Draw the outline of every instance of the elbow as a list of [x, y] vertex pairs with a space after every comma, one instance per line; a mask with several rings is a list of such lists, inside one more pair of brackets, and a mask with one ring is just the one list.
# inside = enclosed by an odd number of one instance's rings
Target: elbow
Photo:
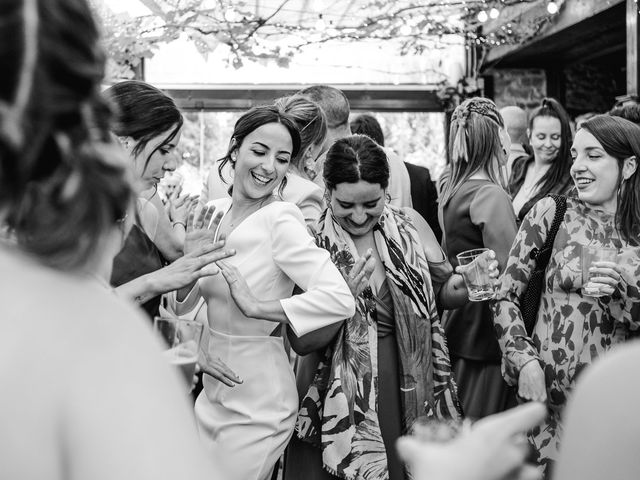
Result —
[[343, 299], [342, 305], [343, 309], [342, 318], [350, 318], [354, 316], [356, 311], [356, 301], [350, 291], [348, 291], [342, 295]]

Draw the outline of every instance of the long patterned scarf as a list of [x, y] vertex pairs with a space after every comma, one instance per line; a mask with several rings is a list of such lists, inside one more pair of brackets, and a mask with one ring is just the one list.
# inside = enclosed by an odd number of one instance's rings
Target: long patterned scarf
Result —
[[[387, 459], [377, 413], [378, 402], [377, 327], [375, 319], [375, 303], [371, 289], [367, 288], [357, 299], [356, 313], [339, 332], [334, 343], [329, 347], [319, 365], [314, 380], [301, 404], [296, 429], [300, 438], [321, 448], [324, 468], [334, 475], [350, 480], [388, 480]], [[403, 431], [407, 431], [419, 416], [445, 420], [459, 419], [460, 411], [455, 385], [452, 378], [448, 351], [437, 313], [428, 265], [416, 230], [407, 216], [394, 207], [385, 207], [379, 222], [374, 228], [376, 247], [384, 264], [386, 276], [393, 301], [398, 348]], [[359, 257], [349, 234], [344, 231], [328, 209], [321, 219], [316, 239], [319, 246], [328, 250], [334, 263], [341, 269]]]

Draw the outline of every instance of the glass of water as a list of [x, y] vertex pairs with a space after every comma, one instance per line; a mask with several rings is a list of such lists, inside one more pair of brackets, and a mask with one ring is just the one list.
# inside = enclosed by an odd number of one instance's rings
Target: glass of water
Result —
[[471, 302], [478, 302], [493, 299], [495, 295], [494, 280], [489, 274], [489, 263], [493, 260], [490, 253], [490, 249], [486, 248], [481, 248], [464, 251], [456, 255], [460, 267], [458, 270], [463, 276], [468, 292], [468, 297]]

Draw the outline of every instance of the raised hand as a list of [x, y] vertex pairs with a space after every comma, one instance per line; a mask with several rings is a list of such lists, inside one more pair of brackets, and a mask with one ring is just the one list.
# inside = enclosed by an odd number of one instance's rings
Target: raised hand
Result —
[[339, 269], [342, 274], [354, 297], [357, 298], [369, 284], [369, 280], [375, 268], [375, 259], [370, 248], [367, 252], [356, 261], [348, 274], [343, 269]]
[[172, 223], [180, 223], [186, 227], [188, 217], [190, 213], [195, 207], [198, 201], [198, 196], [180, 195], [182, 187], [178, 186], [172, 193], [168, 200], [169, 207], [168, 210], [169, 217]]
[[221, 261], [217, 264], [229, 287], [232, 298], [242, 313], [247, 317], [253, 318], [256, 315], [258, 299], [253, 294], [246, 281], [238, 269], [233, 265], [227, 262]]
[[532, 465], [524, 463], [530, 449], [523, 433], [541, 422], [546, 414], [544, 405], [537, 403], [531, 403], [485, 418], [475, 423], [470, 430], [462, 433], [452, 441], [440, 443], [421, 437], [420, 429], [416, 427], [416, 435], [399, 438], [397, 446], [400, 456], [407, 464], [415, 480], [456, 480], [463, 479], [486, 480], [533, 480], [542, 478], [542, 472]]
[[196, 215], [196, 209], [192, 209], [188, 217], [185, 240], [184, 249], [185, 255], [201, 247], [212, 244], [215, 239], [215, 233], [223, 215], [222, 211], [216, 213], [215, 207], [211, 206], [204, 206]]
[[182, 288], [190, 285], [200, 278], [217, 274], [220, 271], [215, 262], [225, 259], [235, 254], [235, 250], [231, 249], [224, 249], [225, 240], [219, 240], [215, 242], [204, 243], [196, 247], [188, 253], [161, 269], [151, 273], [156, 290], [160, 293], [164, 293]]

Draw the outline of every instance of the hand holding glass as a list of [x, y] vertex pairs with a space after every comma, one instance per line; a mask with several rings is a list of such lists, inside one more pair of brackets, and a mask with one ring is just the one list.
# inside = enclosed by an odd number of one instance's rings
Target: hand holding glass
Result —
[[468, 250], [460, 253], [456, 256], [459, 264], [458, 272], [462, 274], [468, 291], [468, 297], [470, 301], [475, 302], [483, 301], [493, 299], [495, 294], [494, 287], [494, 280], [489, 273], [490, 269], [490, 264], [493, 260], [491, 250], [487, 248]]
[[154, 328], [161, 336], [167, 345], [167, 350], [163, 353], [170, 363], [180, 368], [187, 384], [191, 386], [198, 359], [199, 348], [203, 330], [203, 325], [199, 322], [174, 318], [166, 318], [156, 317], [154, 320]]
[[594, 278], [602, 275], [589, 270], [593, 267], [596, 267], [595, 263], [600, 262], [606, 262], [617, 263], [618, 249], [599, 246], [582, 246], [582, 274], [583, 286], [582, 291], [584, 295], [595, 297], [601, 297], [607, 294], [601, 291], [602, 284], [593, 281]]

